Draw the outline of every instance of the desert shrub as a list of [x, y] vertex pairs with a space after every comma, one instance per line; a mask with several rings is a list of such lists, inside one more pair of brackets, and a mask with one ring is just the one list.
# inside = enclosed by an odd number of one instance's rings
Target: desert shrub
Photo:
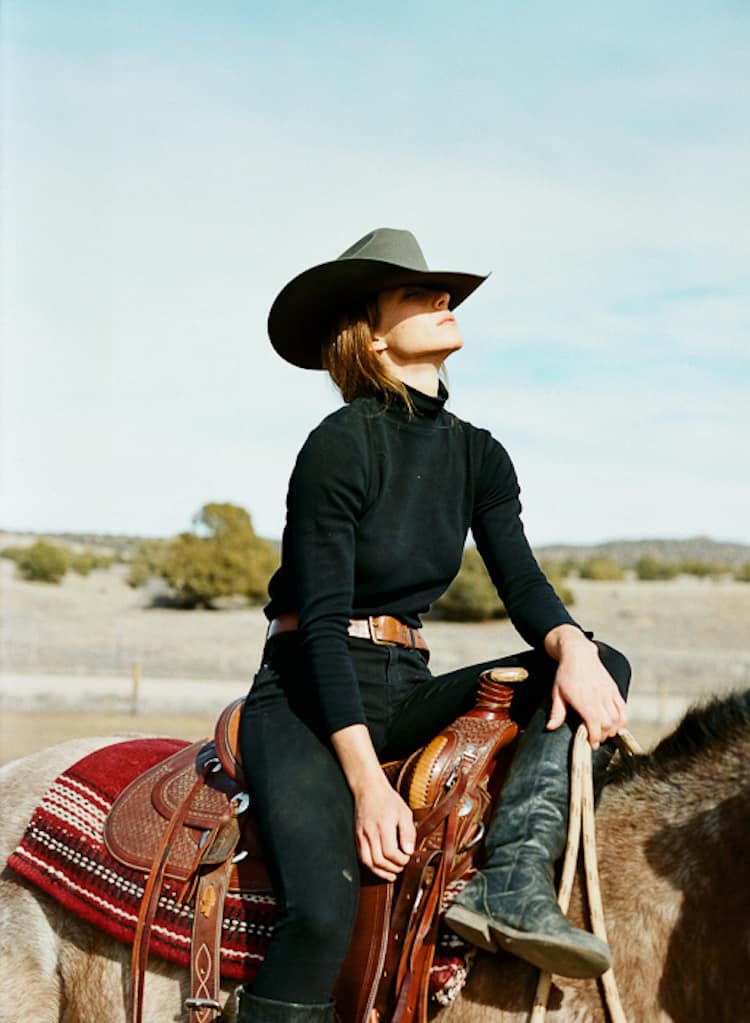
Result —
[[709, 576], [716, 577], [730, 572], [729, 566], [725, 564], [716, 562], [708, 562], [696, 560], [686, 560], [678, 565], [679, 572], [702, 578]]
[[70, 555], [69, 566], [71, 570], [82, 576], [87, 576], [96, 566], [96, 557], [89, 551], [74, 552]]
[[563, 603], [567, 606], [572, 606], [575, 602], [575, 597], [573, 591], [566, 584], [563, 576], [552, 572], [545, 572], [548, 580]]
[[43, 540], [39, 540], [24, 550], [17, 560], [18, 569], [24, 578], [33, 581], [59, 583], [67, 571], [70, 555], [67, 549], [59, 545]]
[[184, 532], [166, 546], [160, 568], [161, 574], [173, 590], [177, 602], [183, 607], [212, 606], [213, 602], [222, 597], [243, 596], [254, 604], [266, 598], [268, 579], [278, 564], [278, 553], [272, 544], [255, 534], [249, 514], [241, 506], [213, 503], [204, 506], [194, 520], [195, 532]]
[[150, 539], [140, 541], [135, 551], [129, 559], [129, 572], [127, 580], [128, 585], [135, 588], [144, 585], [149, 579], [162, 577], [162, 566], [170, 545], [171, 541]]
[[675, 578], [679, 573], [680, 569], [678, 564], [668, 562], [652, 555], [644, 555], [635, 563], [635, 569], [638, 579], [644, 581], [667, 580]]
[[583, 562], [580, 567], [580, 574], [581, 578], [599, 581], [615, 581], [622, 580], [625, 576], [623, 568], [611, 558], [603, 556], [594, 556]]
[[88, 576], [93, 569], [105, 569], [110, 567], [114, 560], [114, 557], [90, 550], [71, 552], [69, 564], [70, 569], [83, 576]]
[[[58, 551], [62, 551], [66, 558], [66, 570], [70, 569], [81, 575], [86, 576], [95, 568], [108, 568], [114, 560], [112, 556], [90, 550], [78, 551], [72, 551], [61, 545], [53, 544], [49, 541], [40, 541], [31, 546], [10, 546], [0, 550], [0, 556], [8, 558], [15, 561], [25, 576], [27, 571], [21, 568], [21, 562], [25, 560], [33, 549], [32, 561], [35, 566], [39, 565], [38, 543], [43, 543], [53, 547]], [[42, 553], [41, 558], [49, 558], [48, 554]], [[38, 567], [34, 567], [30, 571], [35, 572]]]
[[[507, 612], [498, 595], [496, 589], [476, 548], [470, 547], [465, 550], [459, 572], [445, 594], [437, 600], [433, 606], [433, 617], [448, 621], [469, 622], [485, 621], [507, 617]], [[575, 601], [573, 593], [560, 575], [544, 570], [550, 567], [546, 564], [543, 568], [550, 583], [565, 604], [572, 605]]]
[[505, 617], [507, 613], [488, 574], [480, 555], [475, 548], [467, 548], [464, 553], [460, 571], [444, 595], [437, 600], [434, 605], [435, 617], [451, 621], [481, 621]]
[[750, 561], [748, 561], [734, 571], [734, 577], [737, 581], [746, 582], [750, 582]]
[[540, 567], [549, 580], [555, 579], [559, 582], [571, 576], [576, 576], [580, 574], [581, 563], [580, 560], [573, 557], [567, 557], [565, 558], [546, 558], [539, 561]]
[[0, 557], [6, 558], [17, 563], [29, 550], [29, 546], [5, 546], [0, 552]]

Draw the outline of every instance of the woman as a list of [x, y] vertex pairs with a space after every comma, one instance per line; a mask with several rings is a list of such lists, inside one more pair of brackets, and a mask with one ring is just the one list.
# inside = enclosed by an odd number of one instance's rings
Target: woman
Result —
[[[491, 665], [523, 665], [531, 675], [514, 702], [514, 716], [526, 724], [526, 734], [487, 840], [487, 867], [467, 887], [450, 914], [451, 926], [484, 948], [502, 947], [557, 973], [594, 977], [609, 966], [609, 949], [598, 938], [572, 928], [558, 910], [551, 882], [554, 863], [565, 843], [571, 717], [581, 716], [600, 761], [611, 755], [605, 741], [625, 728], [629, 667], [621, 654], [587, 637], [567, 612], [534, 560], [521, 526], [518, 484], [507, 452], [488, 434], [444, 410], [447, 394], [438, 374], [447, 356], [463, 346], [453, 309], [485, 280], [477, 275], [431, 272], [410, 232], [380, 228], [359, 240], [339, 258], [307, 270], [282, 289], [269, 314], [269, 337], [280, 355], [298, 367], [327, 369], [347, 403], [313, 430], [299, 454], [289, 485], [281, 565], [270, 584], [268, 641], [242, 718], [242, 750], [281, 912], [269, 951], [250, 991], [241, 992], [240, 1020], [255, 1023], [314, 1023], [333, 1020], [332, 989], [349, 941], [357, 905], [359, 861], [381, 878], [393, 881], [409, 860], [415, 835], [411, 812], [387, 781], [379, 763], [418, 748], [473, 704], [480, 671]], [[514, 656], [432, 677], [419, 619], [457, 574], [469, 528], [515, 626], [532, 649]]]

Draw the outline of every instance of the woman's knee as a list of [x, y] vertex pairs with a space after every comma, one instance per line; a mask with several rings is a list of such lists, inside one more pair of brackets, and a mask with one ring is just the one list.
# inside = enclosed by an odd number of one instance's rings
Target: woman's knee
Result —
[[337, 885], [320, 885], [304, 893], [304, 897], [287, 902], [282, 914], [282, 926], [286, 938], [309, 950], [320, 949], [330, 955], [339, 947], [342, 959], [348, 945], [356, 914], [359, 896], [359, 873], [352, 874], [351, 870], [343, 870]]
[[601, 661], [617, 685], [622, 697], [627, 699], [631, 677], [631, 666], [625, 655], [615, 648], [599, 640], [595, 640]]

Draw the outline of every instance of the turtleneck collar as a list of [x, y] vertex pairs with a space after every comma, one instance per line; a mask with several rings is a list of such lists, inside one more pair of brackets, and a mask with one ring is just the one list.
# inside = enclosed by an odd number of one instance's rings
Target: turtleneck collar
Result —
[[415, 414], [420, 417], [430, 418], [434, 419], [442, 412], [448, 398], [448, 392], [441, 379], [438, 386], [438, 392], [437, 396], [428, 395], [407, 384], [406, 388], [414, 407]]

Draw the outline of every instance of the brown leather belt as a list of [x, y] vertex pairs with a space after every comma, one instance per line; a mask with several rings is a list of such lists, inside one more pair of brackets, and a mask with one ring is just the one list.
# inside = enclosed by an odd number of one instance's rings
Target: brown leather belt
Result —
[[[411, 628], [392, 616], [381, 615], [365, 618], [350, 619], [347, 632], [351, 637], [366, 639], [378, 645], [394, 645], [428, 651], [428, 647], [419, 630]], [[295, 631], [300, 627], [297, 613], [290, 612], [281, 615], [269, 622], [266, 639], [283, 633]]]

